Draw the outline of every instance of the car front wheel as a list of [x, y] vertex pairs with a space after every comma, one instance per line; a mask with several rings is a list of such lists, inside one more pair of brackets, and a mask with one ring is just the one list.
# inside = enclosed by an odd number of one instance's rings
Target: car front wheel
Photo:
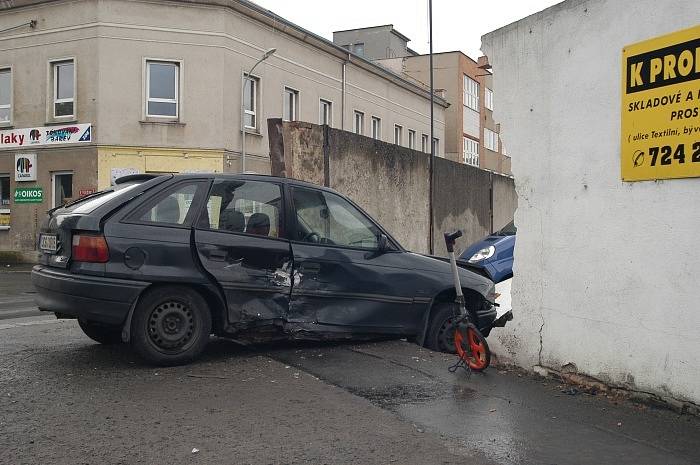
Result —
[[157, 288], [147, 292], [140, 300], [132, 316], [131, 337], [132, 345], [137, 353], [147, 362], [158, 365], [177, 365], [187, 363], [199, 356], [208, 342], [211, 331], [211, 317], [207, 304], [200, 294], [187, 288], [170, 286]]
[[432, 312], [425, 343], [426, 347], [432, 350], [449, 353], [456, 353], [454, 342], [454, 334], [455, 328], [454, 323], [456, 318], [454, 314], [455, 303], [442, 302], [436, 305]]
[[90, 338], [95, 341], [107, 345], [122, 343], [121, 332], [122, 332], [121, 327], [105, 326], [82, 320], [78, 320], [78, 323], [83, 332]]

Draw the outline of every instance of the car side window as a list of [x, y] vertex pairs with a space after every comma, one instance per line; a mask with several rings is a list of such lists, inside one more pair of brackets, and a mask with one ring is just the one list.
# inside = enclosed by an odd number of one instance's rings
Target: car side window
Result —
[[299, 188], [293, 188], [292, 193], [297, 225], [295, 239], [303, 242], [354, 247], [374, 250], [378, 248], [378, 238], [380, 231], [366, 216], [350, 203], [341, 197], [331, 193], [309, 189]]
[[132, 215], [131, 219], [138, 222], [149, 223], [177, 225], [183, 225], [189, 218], [192, 204], [198, 189], [201, 183], [187, 183], [179, 184], [163, 195], [158, 196], [155, 200], [150, 201], [140, 208]]
[[276, 238], [282, 236], [281, 227], [282, 198], [280, 185], [272, 183], [257, 181], [225, 180], [218, 180], [212, 187], [206, 206], [199, 219], [198, 226], [202, 228], [237, 233], [243, 233]]

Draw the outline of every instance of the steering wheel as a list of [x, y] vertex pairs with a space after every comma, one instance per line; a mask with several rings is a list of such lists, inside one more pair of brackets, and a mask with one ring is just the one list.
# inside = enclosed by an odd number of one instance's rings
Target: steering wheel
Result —
[[310, 232], [304, 236], [302, 240], [305, 242], [315, 243], [319, 243], [321, 240], [321, 238], [319, 234], [313, 231]]

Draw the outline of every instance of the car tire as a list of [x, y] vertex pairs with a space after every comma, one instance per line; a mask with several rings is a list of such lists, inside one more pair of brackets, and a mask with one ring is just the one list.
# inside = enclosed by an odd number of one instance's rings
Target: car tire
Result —
[[122, 331], [121, 327], [115, 326], [109, 326], [101, 325], [83, 320], [78, 320], [79, 326], [86, 336], [99, 343], [107, 345], [118, 344], [122, 342], [121, 335]]
[[443, 302], [435, 305], [432, 311], [425, 342], [425, 346], [430, 349], [436, 351], [450, 353], [456, 353], [454, 342], [454, 307], [456, 304], [448, 302]]
[[147, 362], [155, 365], [166, 366], [186, 364], [201, 354], [209, 340], [212, 324], [210, 311], [203, 297], [195, 291], [184, 287], [167, 286], [153, 289], [142, 296], [134, 311], [131, 328], [131, 344], [138, 355]]

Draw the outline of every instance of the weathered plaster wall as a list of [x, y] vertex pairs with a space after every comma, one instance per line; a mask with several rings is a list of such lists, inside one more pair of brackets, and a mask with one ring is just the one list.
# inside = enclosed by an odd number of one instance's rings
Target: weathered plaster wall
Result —
[[513, 178], [502, 176], [493, 176], [492, 182], [493, 184], [493, 204], [498, 207], [493, 209], [493, 222], [492, 227], [495, 232], [513, 220], [513, 215], [516, 210], [518, 203], [517, 195], [515, 189], [515, 183]]
[[501, 122], [505, 145], [518, 155], [512, 161], [519, 203], [515, 218], [518, 227], [513, 286], [514, 322], [494, 334], [492, 346], [526, 368], [539, 364], [557, 369], [572, 363], [581, 372], [615, 384], [656, 393], [663, 396], [700, 402], [700, 351], [697, 273], [700, 253], [694, 242], [700, 223], [700, 179], [654, 182], [622, 183], [620, 177], [620, 122], [621, 52], [625, 45], [699, 24], [700, 10], [695, 0], [658, 3], [654, 0], [618, 1], [570, 0], [486, 35], [482, 46], [493, 67], [495, 91], [499, 98], [494, 117]]
[[[414, 150], [328, 127], [324, 144], [323, 126], [299, 122], [283, 123], [272, 119], [267, 122], [270, 129], [270, 146], [273, 174], [299, 179], [330, 187], [348, 196], [382, 224], [404, 247], [413, 251], [427, 253], [429, 249], [429, 155]], [[458, 229], [464, 230], [464, 236], [458, 243], [458, 252], [490, 232], [491, 216], [511, 219], [515, 208], [513, 191], [509, 194], [502, 193], [513, 180], [469, 166], [440, 158], [435, 159], [435, 221], [434, 250], [437, 255], [446, 255], [442, 232]], [[497, 190], [505, 200], [493, 204], [490, 195], [492, 182], [500, 182]], [[326, 184], [326, 166], [328, 179]]]

